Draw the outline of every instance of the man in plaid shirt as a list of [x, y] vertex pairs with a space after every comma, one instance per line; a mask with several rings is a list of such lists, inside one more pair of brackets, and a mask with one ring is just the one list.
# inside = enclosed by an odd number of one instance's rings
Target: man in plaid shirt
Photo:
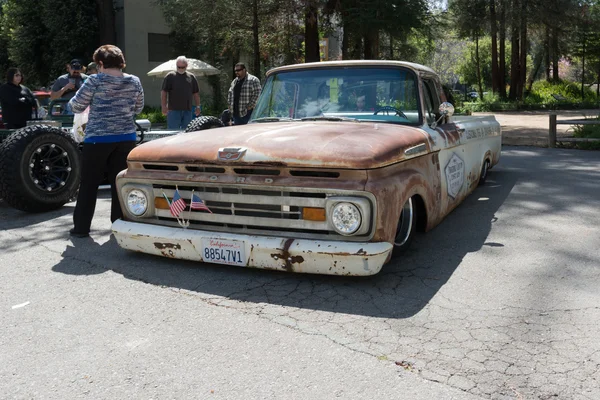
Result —
[[229, 110], [233, 118], [234, 125], [240, 125], [247, 124], [250, 118], [259, 96], [262, 89], [260, 82], [258, 78], [248, 73], [244, 63], [239, 63], [234, 66], [236, 77], [232, 82], [228, 94], [228, 100]]

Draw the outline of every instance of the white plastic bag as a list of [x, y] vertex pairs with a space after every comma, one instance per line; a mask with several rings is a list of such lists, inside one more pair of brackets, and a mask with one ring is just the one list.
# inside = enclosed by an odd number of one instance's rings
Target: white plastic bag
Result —
[[85, 129], [88, 121], [89, 111], [89, 107], [87, 107], [82, 113], [78, 113], [74, 114], [73, 131], [73, 136], [77, 142], [83, 142], [85, 135]]

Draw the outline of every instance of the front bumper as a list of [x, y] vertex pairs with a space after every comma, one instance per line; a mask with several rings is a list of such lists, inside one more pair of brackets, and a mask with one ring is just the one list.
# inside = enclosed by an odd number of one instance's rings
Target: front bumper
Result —
[[239, 266], [303, 273], [364, 276], [373, 275], [379, 272], [392, 250], [393, 245], [387, 242], [369, 243], [317, 240], [308, 240], [223, 233], [198, 230], [168, 227], [118, 220], [112, 224], [112, 230], [120, 246], [125, 249], [172, 258], [204, 262], [203, 251], [205, 244], [209, 241], [231, 241], [239, 244], [243, 249], [244, 258]]

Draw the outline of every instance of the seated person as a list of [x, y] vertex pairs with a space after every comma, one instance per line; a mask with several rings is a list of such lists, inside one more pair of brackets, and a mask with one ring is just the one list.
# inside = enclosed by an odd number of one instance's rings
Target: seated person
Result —
[[356, 98], [356, 110], [359, 111], [366, 111], [365, 107], [366, 103], [366, 99], [365, 95], [361, 95]]
[[362, 94], [357, 94], [355, 99], [353, 103], [351, 98], [350, 100], [350, 104], [348, 104], [348, 111], [367, 112], [371, 112], [374, 110], [371, 108], [367, 108], [366, 102], [366, 95]]

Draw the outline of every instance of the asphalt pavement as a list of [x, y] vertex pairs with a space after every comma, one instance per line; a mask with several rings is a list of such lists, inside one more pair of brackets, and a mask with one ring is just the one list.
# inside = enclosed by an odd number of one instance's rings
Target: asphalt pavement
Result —
[[19, 399], [129, 398], [134, 399], [401, 399], [600, 399], [600, 152], [504, 146], [500, 164], [491, 170], [486, 185], [478, 188], [434, 230], [417, 236], [410, 250], [374, 277], [362, 278], [301, 275], [172, 260], [121, 250], [110, 236], [108, 192], [102, 191], [89, 240], [69, 238], [73, 203], [47, 214], [25, 214], [0, 203], [0, 398]]

